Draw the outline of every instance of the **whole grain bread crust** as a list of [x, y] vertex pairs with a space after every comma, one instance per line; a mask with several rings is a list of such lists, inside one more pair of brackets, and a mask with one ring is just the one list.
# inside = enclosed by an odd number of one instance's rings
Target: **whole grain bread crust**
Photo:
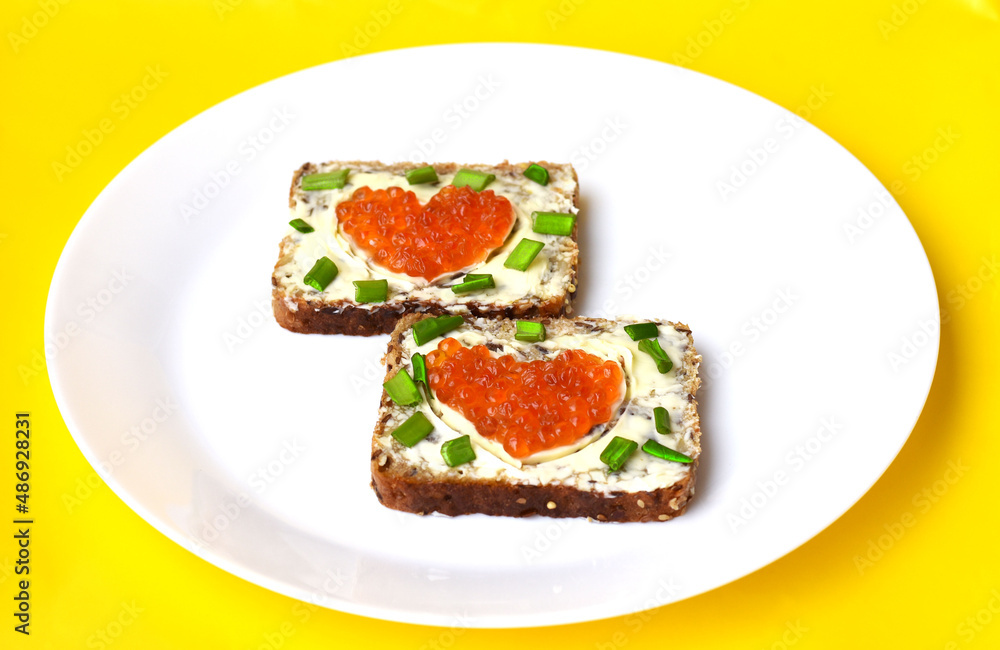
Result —
[[[360, 306], [351, 300], [325, 301], [321, 303], [307, 300], [301, 295], [293, 295], [282, 289], [277, 276], [272, 273], [272, 308], [276, 320], [283, 328], [297, 333], [340, 334], [366, 336], [390, 333], [404, 314], [421, 313], [428, 315], [440, 315], [446, 313], [466, 313], [475, 317], [502, 318], [533, 318], [562, 316], [572, 313], [571, 304], [577, 282], [578, 261], [577, 230], [576, 224], [571, 236], [574, 246], [571, 256], [569, 274], [570, 292], [554, 296], [547, 300], [519, 300], [511, 303], [467, 302], [458, 307], [468, 312], [458, 311], [455, 305], [447, 305], [438, 301], [408, 300]], [[452, 162], [432, 164], [438, 174], [451, 174], [463, 167], [490, 171], [494, 174], [521, 177], [526, 167], [533, 163], [511, 163], [505, 161], [497, 165], [461, 165]], [[428, 163], [412, 163], [406, 162], [387, 164], [377, 161], [335, 161], [337, 165], [365, 171], [385, 171], [396, 174], [404, 174], [409, 170], [426, 166]], [[289, 193], [289, 207], [295, 207], [295, 190], [302, 176], [318, 172], [319, 166], [313, 163], [305, 163], [294, 173]], [[292, 251], [293, 241], [287, 236], [279, 245], [277, 269]], [[574, 207], [579, 207], [579, 187], [577, 182], [573, 200]], [[538, 161], [543, 166], [552, 164], [545, 161]], [[578, 178], [573, 170], [574, 182]]]
[[[377, 441], [386, 434], [386, 426], [393, 403], [383, 390], [379, 420], [374, 430], [371, 456], [372, 486], [380, 502], [387, 507], [402, 511], [423, 514], [437, 512], [451, 516], [476, 513], [515, 517], [538, 515], [550, 517], [588, 517], [599, 521], [630, 522], [665, 521], [684, 513], [695, 491], [695, 479], [700, 452], [700, 423], [695, 395], [700, 385], [697, 369], [701, 359], [694, 347], [689, 328], [685, 324], [662, 322], [687, 335], [689, 344], [685, 352], [681, 382], [688, 400], [684, 413], [684, 425], [693, 428], [694, 460], [687, 475], [673, 485], [650, 491], [604, 493], [555, 484], [532, 485], [457, 475], [438, 476], [423, 472], [380, 446]], [[392, 334], [384, 360], [387, 379], [395, 374], [403, 362], [403, 339], [406, 329], [425, 315], [411, 314], [401, 318]], [[566, 329], [588, 324], [610, 324], [606, 319], [580, 318], [576, 319], [541, 319], [550, 333], [557, 334]]]

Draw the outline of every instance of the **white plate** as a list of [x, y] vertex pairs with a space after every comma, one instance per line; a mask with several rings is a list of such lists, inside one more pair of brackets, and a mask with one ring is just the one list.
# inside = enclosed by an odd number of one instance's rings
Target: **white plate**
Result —
[[[266, 588], [341, 611], [422, 624], [507, 627], [566, 623], [623, 614], [692, 596], [746, 575], [793, 550], [839, 517], [878, 479], [906, 440], [929, 390], [937, 357], [937, 297], [928, 261], [906, 217], [869, 171], [833, 140], [785, 110], [735, 86], [670, 65], [606, 52], [535, 45], [477, 44], [392, 51], [319, 66], [259, 86], [212, 108], [174, 130], [131, 163], [97, 198], [72, 235], [60, 259], [50, 291], [45, 322], [48, 367], [58, 406], [83, 453], [120, 497], [162, 533], [213, 564]], [[417, 517], [383, 509], [369, 487], [368, 457], [386, 337], [299, 336], [280, 329], [269, 314], [269, 277], [285, 222], [289, 176], [304, 160], [399, 159], [444, 161], [569, 160], [577, 164], [582, 190], [580, 314], [664, 317], [687, 322], [704, 357], [703, 452], [697, 495], [687, 515], [666, 524], [598, 524], [580, 520]], [[820, 111], [825, 97], [804, 92], [803, 105]], [[742, 185], [729, 193], [719, 182]]]

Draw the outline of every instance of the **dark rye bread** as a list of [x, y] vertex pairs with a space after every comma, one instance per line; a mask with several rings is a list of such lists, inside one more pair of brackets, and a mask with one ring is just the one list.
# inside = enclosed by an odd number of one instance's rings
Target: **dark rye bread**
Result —
[[[677, 482], [657, 489], [603, 493], [562, 484], [531, 484], [495, 478], [477, 477], [461, 473], [456, 468], [440, 473], [433, 473], [408, 461], [399, 454], [404, 448], [390, 436], [392, 424], [408, 415], [383, 392], [377, 424], [374, 431], [371, 459], [372, 486], [380, 502], [389, 508], [419, 514], [437, 512], [451, 516], [476, 513], [515, 517], [538, 515], [550, 517], [586, 517], [602, 521], [625, 522], [665, 521], [684, 513], [694, 492], [697, 466], [700, 455], [700, 424], [695, 396], [700, 383], [697, 370], [701, 359], [694, 347], [690, 331], [685, 325], [659, 321], [661, 325], [670, 325], [688, 341], [677, 375], [684, 394], [683, 422], [690, 430], [694, 462], [689, 465], [690, 470]], [[423, 319], [423, 315], [413, 314], [401, 319], [393, 333], [384, 360], [387, 380], [408, 363], [404, 346], [404, 336], [414, 322]], [[601, 330], [616, 323], [604, 319], [577, 318], [573, 319], [542, 319], [550, 336], [583, 331], [598, 336]], [[499, 324], [465, 319], [475, 327], [494, 328]], [[477, 449], [477, 454], [489, 453]]]
[[[500, 302], [487, 300], [463, 302], [461, 307], [439, 301], [403, 298], [395, 301], [377, 304], [360, 305], [352, 299], [320, 299], [307, 291], [295, 291], [282, 283], [279, 268], [296, 251], [293, 235], [286, 236], [279, 245], [278, 262], [272, 275], [272, 306], [276, 321], [284, 328], [297, 333], [340, 334], [367, 336], [390, 333], [403, 315], [410, 313], [437, 315], [454, 312], [480, 317], [528, 318], [553, 317], [572, 313], [571, 303], [576, 287], [578, 263], [577, 225], [571, 235], [565, 239], [565, 257], [559, 264], [565, 264], [568, 281], [565, 291], [545, 299], [530, 297], [509, 302]], [[462, 167], [493, 173], [500, 179], [523, 179], [523, 170], [532, 163], [510, 163], [506, 161], [497, 165], [460, 165], [456, 163], [432, 163], [438, 175], [454, 174]], [[427, 166], [427, 163], [401, 163], [387, 164], [376, 161], [338, 161], [323, 164], [363, 171], [383, 171], [403, 175], [409, 170]], [[294, 173], [289, 194], [289, 207], [294, 208], [302, 176], [320, 172], [320, 166], [307, 162]], [[542, 160], [538, 164], [548, 168], [565, 167], [571, 172], [574, 183], [572, 202], [574, 207], [579, 208], [579, 192], [576, 173], [570, 165], [557, 165]]]

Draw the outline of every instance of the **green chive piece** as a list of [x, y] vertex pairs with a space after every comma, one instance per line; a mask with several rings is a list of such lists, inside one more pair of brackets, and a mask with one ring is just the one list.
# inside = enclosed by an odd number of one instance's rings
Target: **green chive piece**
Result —
[[318, 291], [322, 291], [329, 285], [339, 272], [339, 270], [332, 260], [324, 256], [320, 258], [316, 261], [311, 269], [303, 278], [303, 282]]
[[682, 453], [669, 448], [651, 439], [645, 442], [642, 447], [643, 451], [656, 457], [671, 461], [682, 463], [689, 463], [694, 462], [692, 458]]
[[524, 238], [519, 241], [504, 263], [504, 267], [521, 271], [525, 271], [544, 246], [544, 243], [532, 239]]
[[301, 180], [301, 189], [304, 191], [339, 189], [343, 188], [345, 184], [350, 171], [349, 169], [342, 169], [333, 172], [313, 174], [303, 176]]
[[439, 180], [436, 172], [433, 166], [429, 165], [424, 167], [410, 170], [406, 172], [405, 176], [409, 185], [425, 184], [430, 183], [435, 183]]
[[572, 234], [577, 215], [567, 213], [541, 212], [532, 212], [533, 225], [533, 229], [535, 233], [568, 236]]
[[671, 433], [670, 418], [667, 409], [663, 407], [654, 407], [654, 416], [655, 428], [658, 433], [666, 435]]
[[491, 274], [478, 274], [481, 276], [471, 280], [467, 278], [461, 283], [450, 287], [455, 294], [462, 294], [487, 289], [495, 288], [495, 282]]
[[549, 181], [549, 175], [548, 170], [541, 166], [533, 163], [526, 168], [524, 172], [525, 177], [543, 186], [547, 185]]
[[515, 339], [520, 341], [537, 342], [544, 341], [546, 336], [544, 324], [538, 322], [517, 320], [516, 327]]
[[618, 471], [638, 447], [636, 442], [616, 435], [600, 455], [600, 460], [609, 466], [612, 471]]
[[413, 369], [413, 379], [416, 381], [423, 382], [426, 386], [428, 382], [426, 367], [426, 361], [424, 355], [416, 352], [411, 358], [411, 362]]
[[400, 369], [394, 376], [383, 384], [383, 386], [390, 398], [396, 403], [403, 406], [407, 406], [419, 403], [421, 400], [421, 395], [416, 385], [405, 369]]
[[299, 232], [302, 233], [309, 233], [314, 231], [314, 228], [307, 223], [303, 219], [296, 218], [289, 222], [289, 225]]
[[399, 426], [391, 433], [392, 437], [407, 447], [412, 447], [426, 437], [433, 429], [433, 425], [422, 412], [417, 411]]
[[648, 353], [653, 359], [656, 364], [659, 373], [664, 374], [670, 371], [673, 366], [672, 362], [667, 354], [660, 345], [657, 339], [645, 339], [640, 341], [638, 346], [639, 350]]
[[451, 184], [456, 187], [460, 187], [467, 186], [478, 192], [482, 191], [491, 183], [495, 180], [495, 175], [473, 170], [463, 168], [456, 173]]
[[456, 315], [454, 316], [441, 316], [434, 318], [425, 319], [417, 322], [412, 326], [412, 330], [415, 343], [420, 346], [449, 331], [456, 328], [465, 321], [461, 316]]
[[463, 282], [467, 282], [472, 281], [479, 279], [486, 278], [492, 278], [492, 274], [470, 274], [472, 273], [464, 275]]
[[388, 291], [388, 283], [386, 279], [368, 280], [354, 281], [355, 291], [355, 301], [359, 303], [365, 303], [382, 302], [386, 300]]
[[465, 435], [448, 441], [442, 444], [441, 451], [442, 456], [447, 464], [452, 468], [465, 463], [470, 462], [476, 458], [476, 454], [471, 445], [471, 440], [469, 435]]
[[624, 328], [627, 335], [634, 341], [658, 337], [658, 327], [657, 323], [651, 322], [627, 325]]

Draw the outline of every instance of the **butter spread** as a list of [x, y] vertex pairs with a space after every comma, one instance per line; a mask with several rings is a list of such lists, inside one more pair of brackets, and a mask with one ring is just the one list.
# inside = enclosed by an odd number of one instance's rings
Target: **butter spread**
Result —
[[[413, 407], [397, 414], [386, 423], [386, 434], [375, 442], [386, 447], [395, 445], [393, 452], [413, 464], [435, 473], [453, 471], [475, 477], [533, 484], [558, 484], [602, 492], [636, 492], [669, 487], [688, 475], [691, 466], [661, 459], [637, 450], [619, 472], [610, 472], [599, 456], [615, 435], [642, 443], [651, 439], [693, 457], [698, 455], [695, 427], [685, 415], [689, 399], [678, 373], [695, 373], [698, 369], [683, 367], [689, 340], [687, 335], [664, 323], [659, 326], [659, 341], [675, 366], [670, 372], [660, 375], [653, 360], [624, 332], [623, 326], [633, 321], [620, 321], [606, 331], [554, 335], [539, 343], [521, 342], [465, 325], [446, 334], [467, 346], [488, 345], [495, 355], [510, 354], [519, 360], [549, 359], [566, 349], [580, 349], [602, 358], [615, 360], [622, 365], [628, 390], [617, 419], [597, 427], [579, 444], [549, 452], [547, 456], [518, 462], [507, 455], [499, 444], [486, 440], [475, 432], [474, 426], [457, 412], [436, 400], [431, 405], [424, 401], [418, 407], [434, 425], [434, 433], [410, 449], [395, 442], [388, 433], [413, 412]], [[474, 461], [453, 469], [446, 465], [439, 451], [443, 442], [465, 434], [470, 434], [477, 456]], [[416, 347], [410, 332], [403, 339], [403, 367], [409, 369], [409, 359], [416, 351], [425, 354], [435, 349], [441, 338]], [[656, 432], [653, 419], [653, 407], [666, 407], [671, 421], [671, 434], [663, 435]]]
[[[576, 289], [570, 285], [569, 261], [575, 247], [569, 238], [532, 232], [531, 215], [532, 211], [577, 212], [572, 202], [576, 183], [569, 166], [552, 165], [549, 186], [542, 186], [520, 175], [500, 175], [486, 188], [511, 201], [516, 219], [505, 242], [482, 263], [447, 275], [431, 284], [424, 280], [378, 267], [350, 242], [338, 227], [335, 207], [363, 185], [375, 190], [396, 186], [413, 192], [422, 205], [451, 181], [454, 174], [440, 174], [438, 184], [409, 185], [404, 175], [386, 171], [353, 170], [343, 189], [305, 192], [295, 189], [290, 219], [301, 219], [314, 228], [314, 232], [301, 233], [289, 226], [286, 235], [291, 243], [291, 252], [279, 260], [274, 273], [277, 283], [289, 293], [318, 304], [354, 299], [353, 281], [386, 278], [389, 284], [388, 299], [383, 303], [362, 303], [353, 306], [364, 309], [411, 300], [457, 305], [472, 302], [510, 303], [525, 299], [544, 300]], [[525, 236], [546, 245], [525, 272], [504, 268], [503, 263], [516, 245]], [[493, 274], [496, 289], [457, 296], [449, 287], [453, 282], [445, 280], [469, 272]], [[317, 260], [325, 255], [338, 266], [338, 275], [322, 293], [303, 283], [303, 278]], [[319, 172], [332, 171], [335, 166], [321, 166]]]

